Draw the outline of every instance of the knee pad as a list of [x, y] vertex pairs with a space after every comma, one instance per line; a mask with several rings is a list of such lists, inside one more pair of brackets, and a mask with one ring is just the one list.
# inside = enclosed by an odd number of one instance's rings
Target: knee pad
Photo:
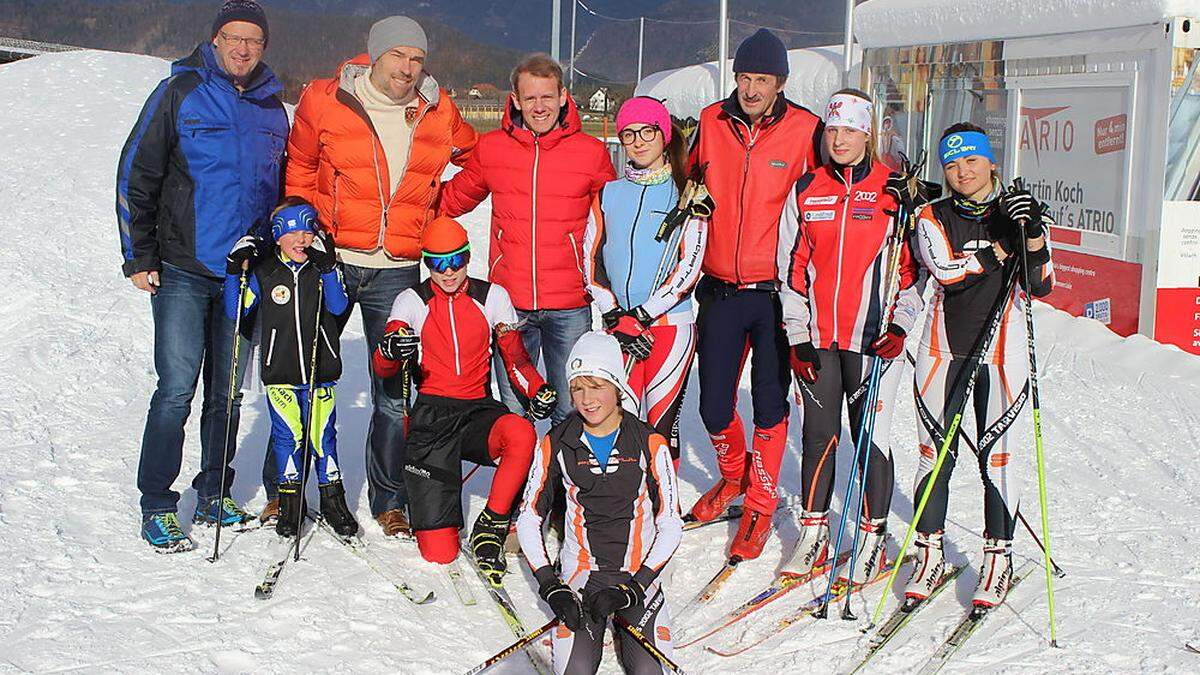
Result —
[[415, 535], [420, 553], [426, 561], [442, 564], [447, 564], [454, 561], [459, 551], [459, 529], [454, 527], [448, 527], [430, 530], [417, 530]]

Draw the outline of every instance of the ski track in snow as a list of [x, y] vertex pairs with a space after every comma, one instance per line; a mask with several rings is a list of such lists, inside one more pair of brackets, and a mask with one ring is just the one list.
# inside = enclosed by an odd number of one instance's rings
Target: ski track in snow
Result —
[[[356, 318], [343, 338], [349, 367], [339, 387], [339, 433], [349, 498], [370, 542], [416, 585], [432, 586], [440, 597], [428, 606], [414, 607], [324, 533], [317, 533], [300, 563], [288, 563], [273, 601], [256, 601], [251, 593], [266, 569], [274, 538], [269, 532], [224, 533], [222, 560], [211, 565], [212, 530], [187, 526], [201, 547], [196, 553], [156, 556], [138, 539], [139, 513], [135, 480], [142, 425], [154, 381], [149, 303], [120, 274], [113, 190], [117, 155], [144, 99], [167, 68], [159, 59], [102, 52], [51, 54], [0, 68], [0, 144], [13, 159], [0, 174], [0, 267], [8, 272], [7, 302], [0, 312], [0, 387], [6, 393], [0, 423], [7, 470], [0, 475], [0, 562], [8, 580], [0, 589], [0, 671], [71, 672], [136, 672], [169, 668], [182, 672], [396, 671], [418, 673], [461, 673], [511, 642], [511, 636], [473, 576], [478, 605], [458, 604], [440, 572], [420, 560], [414, 545], [383, 541], [366, 505], [362, 448], [369, 412], [363, 338]], [[1036, 306], [1053, 549], [1068, 577], [1055, 580], [1060, 650], [1047, 648], [1047, 606], [1040, 568], [950, 664], [947, 672], [1182, 672], [1200, 665], [1181, 645], [1196, 636], [1195, 608], [1200, 602], [1199, 538], [1193, 521], [1200, 505], [1200, 359], [1136, 336], [1123, 341], [1097, 323]], [[971, 562], [954, 590], [924, 612], [874, 662], [878, 672], [915, 669], [958, 619], [976, 582], [982, 518], [977, 474], [964, 460], [953, 478], [947, 553], [951, 560]], [[675, 655], [691, 672], [752, 672], [845, 668], [861, 624], [804, 621], [736, 659], [720, 658], [695, 645]], [[697, 629], [767, 584], [795, 539], [795, 526], [783, 517], [761, 560], [743, 565], [710, 607], [675, 621], [677, 628]], [[677, 608], [719, 567], [736, 523], [687, 534], [675, 559], [669, 597]], [[270, 424], [260, 390], [248, 382], [233, 495], [256, 509], [264, 504], [258, 476]], [[693, 375], [683, 420], [682, 502], [686, 509], [716, 478], [715, 460], [696, 410], [697, 383]], [[904, 394], [892, 429], [898, 481], [890, 527], [898, 539], [911, 516], [917, 427], [910, 398]], [[530, 629], [547, 617], [525, 565], [514, 560], [507, 584]], [[180, 481], [180, 514], [186, 522], [196, 498], [187, 486], [199, 463], [198, 400], [188, 426]], [[704, 644], [719, 646], [802, 604], [812, 594], [799, 591]], [[795, 415], [781, 478], [784, 494], [799, 493], [799, 415]], [[1018, 451], [1016, 466], [1027, 481], [1025, 516], [1038, 527], [1036, 481], [1031, 443]], [[490, 472], [482, 471], [467, 485], [472, 519], [482, 505]], [[488, 203], [464, 220], [481, 250], [490, 214]], [[1019, 557], [1041, 557], [1027, 534], [1017, 534]], [[880, 595], [877, 586], [854, 606], [864, 619]], [[850, 462], [850, 448], [843, 438], [837, 496]], [[471, 272], [484, 274], [485, 251], [477, 250]], [[523, 671], [519, 655], [498, 672]], [[750, 419], [748, 391], [742, 391], [741, 414]], [[610, 651], [601, 672], [619, 672]]]

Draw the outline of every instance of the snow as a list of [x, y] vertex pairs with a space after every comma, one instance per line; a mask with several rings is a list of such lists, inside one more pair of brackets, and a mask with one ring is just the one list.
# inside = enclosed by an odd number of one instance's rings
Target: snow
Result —
[[[719, 78], [716, 61], [653, 73], [642, 79], [635, 88], [635, 94], [649, 96], [665, 101], [666, 108], [678, 119], [698, 118], [702, 108], [729, 93], [718, 94]], [[829, 46], [788, 50], [789, 74], [784, 93], [791, 100], [813, 111], [822, 111], [830, 95], [842, 87], [843, 46]], [[851, 81], [856, 83], [860, 51], [855, 49]], [[729, 91], [734, 89], [732, 62], [730, 58], [726, 72]]]
[[854, 36], [863, 48], [952, 43], [1051, 35], [1155, 24], [1171, 17], [1200, 17], [1200, 1], [1196, 0], [1019, 0], [994, 0], [987, 2], [964, 2], [960, 0], [868, 0], [855, 8]]
[[[156, 556], [138, 538], [138, 495], [134, 481], [146, 406], [154, 381], [149, 303], [121, 277], [112, 199], [116, 157], [141, 104], [168, 66], [158, 59], [102, 52], [77, 52], [42, 56], [0, 67], [0, 145], [9, 159], [0, 175], [0, 267], [6, 271], [8, 300], [0, 308], [0, 440], [5, 468], [0, 474], [0, 564], [7, 580], [0, 588], [0, 671], [353, 672], [455, 673], [464, 671], [511, 642], [511, 636], [477, 584], [478, 606], [464, 608], [411, 545], [384, 541], [368, 515], [361, 448], [369, 416], [363, 340], [355, 318], [344, 338], [349, 369], [339, 386], [339, 433], [350, 502], [365, 526], [367, 541], [414, 583], [433, 587], [440, 595], [430, 606], [414, 607], [322, 532], [313, 539], [300, 563], [288, 563], [273, 601], [256, 601], [251, 593], [266, 568], [272, 537], [264, 532], [224, 535], [225, 553], [216, 565], [203, 560], [212, 544], [211, 530], [190, 528], [202, 550], [173, 556]], [[1200, 665], [1182, 644], [1197, 637], [1195, 608], [1200, 601], [1199, 535], [1194, 520], [1200, 509], [1200, 359], [1141, 337], [1121, 339], [1099, 324], [1038, 304], [1036, 314], [1054, 554], [1069, 576], [1055, 583], [1060, 650], [1047, 648], [1047, 607], [1040, 575], [1022, 585], [950, 665], [950, 672], [1195, 672]], [[954, 590], [928, 609], [878, 657], [877, 672], [911, 671], [956, 621], [974, 586], [981, 542], [978, 480], [964, 464], [953, 479], [947, 556], [971, 565]], [[696, 646], [676, 653], [691, 672], [789, 672], [846, 668], [858, 624], [804, 621], [743, 656], [725, 660]], [[675, 561], [668, 596], [680, 607], [720, 565], [733, 525], [686, 534]], [[744, 564], [708, 610], [677, 619], [676, 628], [695, 629], [759, 591], [795, 540], [795, 527], [784, 523], [760, 560]], [[233, 495], [256, 509], [264, 505], [258, 477], [269, 424], [260, 392], [247, 392]], [[716, 478], [715, 458], [697, 415], [695, 377], [683, 416], [682, 502], [688, 507]], [[903, 396], [894, 429], [898, 489], [890, 526], [900, 536], [911, 514], [916, 430], [911, 400]], [[536, 599], [531, 575], [514, 559], [508, 585], [528, 627], [541, 624], [547, 611]], [[186, 487], [199, 462], [198, 411], [189, 422], [180, 482], [182, 515], [190, 515], [195, 493]], [[788, 496], [799, 492], [799, 421], [794, 418], [781, 486]], [[753, 631], [812, 595], [799, 590], [743, 624]], [[467, 483], [472, 518], [482, 506], [487, 469]], [[478, 247], [486, 242], [487, 210], [464, 219]], [[1038, 553], [1023, 532], [1015, 543], [1020, 560]], [[1033, 486], [1032, 451], [1015, 462]], [[738, 635], [740, 628], [712, 637], [707, 644], [721, 646]], [[1026, 513], [1037, 524], [1036, 496], [1031, 486]], [[740, 399], [743, 418], [750, 418], [747, 378]], [[844, 444], [837, 475], [845, 476], [850, 460]], [[611, 652], [601, 672], [618, 672]]]

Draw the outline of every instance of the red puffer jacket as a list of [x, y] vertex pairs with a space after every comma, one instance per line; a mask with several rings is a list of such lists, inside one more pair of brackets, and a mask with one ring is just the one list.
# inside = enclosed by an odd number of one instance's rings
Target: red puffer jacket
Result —
[[709, 223], [709, 234], [703, 269], [706, 274], [735, 285], [774, 284], [777, 276], [775, 256], [780, 215], [791, 188], [799, 178], [819, 165], [819, 146], [823, 125], [814, 113], [779, 96], [773, 108], [757, 125], [751, 126], [737, 101], [735, 93], [727, 99], [707, 106], [702, 112], [689, 157], [690, 163], [705, 165], [705, 184], [716, 205]]
[[573, 101], [569, 97], [559, 124], [550, 131], [537, 136], [523, 126], [519, 111], [509, 102], [501, 128], [483, 135], [463, 170], [442, 186], [439, 214], [456, 217], [474, 209], [490, 192], [493, 201], [489, 253], [489, 279], [509, 290], [514, 306], [521, 310], [570, 309], [586, 306], [589, 301], [585, 286], [582, 255], [583, 237], [592, 200], [605, 183], [616, 176], [603, 142], [583, 133], [579, 116]]

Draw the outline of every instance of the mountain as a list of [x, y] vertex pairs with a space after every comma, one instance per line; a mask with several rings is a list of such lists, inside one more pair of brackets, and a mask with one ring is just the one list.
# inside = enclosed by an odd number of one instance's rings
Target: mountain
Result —
[[[57, 0], [52, 3], [30, 0], [0, 0], [0, 35], [175, 58], [190, 52], [198, 42], [209, 38], [214, 13], [212, 4], [181, 3], [164, 0]], [[271, 7], [269, 13], [271, 36], [265, 59], [285, 84], [285, 99], [295, 101], [303, 84], [313, 78], [331, 76], [340, 62], [365, 50], [367, 33], [374, 17], [342, 14], [322, 14]], [[436, 18], [420, 17], [432, 43], [428, 69], [444, 86], [462, 89], [476, 82], [489, 82], [506, 90], [511, 65], [520, 57], [520, 53], [494, 44], [484, 44]]]

